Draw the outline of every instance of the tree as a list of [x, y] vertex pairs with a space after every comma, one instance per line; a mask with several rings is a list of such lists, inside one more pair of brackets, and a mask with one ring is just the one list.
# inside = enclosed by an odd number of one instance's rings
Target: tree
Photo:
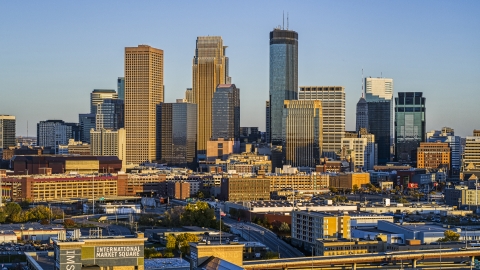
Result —
[[65, 219], [65, 222], [64, 220], [63, 224], [66, 228], [70, 228], [75, 226], [76, 225], [74, 220], [70, 219]]
[[205, 197], [203, 192], [202, 191], [198, 191], [196, 195], [198, 199], [203, 199]]
[[403, 197], [400, 197], [398, 200], [399, 203], [408, 203], [409, 201]]
[[332, 186], [330, 188], [329, 186], [330, 192], [335, 193], [339, 192], [338, 191], [338, 189]]
[[139, 219], [139, 223], [140, 225], [153, 226], [155, 225], [157, 220], [158, 220], [158, 216], [155, 214], [142, 214]]
[[180, 250], [183, 254], [188, 254], [190, 251], [189, 243], [192, 242], [198, 242], [199, 240], [197, 236], [193, 234], [187, 233], [182, 233], [184, 234], [179, 234], [176, 238], [176, 245]]
[[290, 232], [290, 228], [288, 224], [286, 222], [282, 222], [279, 228], [279, 231], [284, 233], [288, 233]]
[[357, 193], [359, 190], [359, 188], [357, 184], [354, 184], [352, 187], [352, 191], [355, 193]]
[[203, 227], [212, 227], [212, 220], [214, 221], [216, 219], [214, 209], [210, 208], [209, 204], [205, 202], [199, 201], [194, 204], [189, 204], [185, 207], [185, 211], [181, 217], [181, 225], [194, 226], [192, 225]]
[[444, 238], [441, 238], [437, 240], [440, 242], [447, 242], [458, 241], [460, 237], [460, 234], [455, 232], [451, 230], [448, 230], [444, 231]]
[[171, 235], [167, 235], [166, 240], [167, 244], [166, 242], [166, 249], [170, 251], [172, 251], [176, 249], [176, 239], [174, 235], [170, 234]]
[[156, 249], [152, 247], [153, 248], [145, 248], [144, 251], [144, 257], [148, 259], [153, 258], [157, 258], [162, 257], [162, 254], [156, 250]]
[[6, 220], [11, 222], [15, 222], [12, 220], [12, 216], [20, 214], [22, 211], [22, 209], [20, 205], [14, 202], [8, 202], [4, 207], [4, 212], [6, 216]]

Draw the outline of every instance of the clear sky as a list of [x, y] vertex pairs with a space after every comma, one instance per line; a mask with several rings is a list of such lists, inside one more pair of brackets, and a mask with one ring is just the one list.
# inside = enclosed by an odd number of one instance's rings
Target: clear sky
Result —
[[427, 99], [427, 130], [450, 126], [461, 136], [471, 135], [474, 128], [480, 129], [479, 105], [480, 91], [480, 1], [242, 1], [106, 1], [0, 1], [0, 114], [11, 114], [17, 116], [17, 135], [27, 135], [27, 120], [30, 136], [36, 136], [36, 123], [42, 120], [59, 119], [70, 122], [78, 122], [78, 113], [89, 113], [89, 94], [94, 89], [116, 89], [116, 78], [124, 75], [124, 47], [146, 44], [164, 50], [165, 102], [173, 102], [178, 98], [183, 98], [185, 89], [191, 87], [192, 61], [197, 36], [222, 35], [229, 59], [231, 80], [241, 89], [241, 126], [256, 126], [265, 131], [265, 102], [268, 98], [269, 64], [269, 31], [282, 24], [282, 11], [289, 15], [289, 29], [299, 32], [299, 86], [316, 85], [340, 85], [346, 87], [346, 130], [355, 130], [355, 106], [361, 94], [362, 67], [365, 76], [394, 78], [394, 92], [422, 91]]

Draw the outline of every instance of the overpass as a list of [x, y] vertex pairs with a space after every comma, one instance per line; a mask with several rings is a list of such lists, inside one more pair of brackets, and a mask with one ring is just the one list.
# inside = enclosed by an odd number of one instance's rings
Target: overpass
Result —
[[394, 252], [375, 253], [332, 256], [299, 257], [295, 258], [268, 260], [250, 261], [244, 262], [243, 266], [245, 270], [264, 269], [280, 269], [284, 270], [291, 269], [317, 267], [327, 267], [337, 265], [351, 265], [352, 270], [356, 270], [357, 264], [364, 263], [385, 263], [405, 261], [410, 261], [413, 269], [417, 267], [417, 261], [429, 259], [438, 260], [445, 258], [470, 257], [472, 265], [473, 264], [475, 256], [480, 256], [480, 248], [469, 248], [465, 250], [451, 249], [417, 250]]

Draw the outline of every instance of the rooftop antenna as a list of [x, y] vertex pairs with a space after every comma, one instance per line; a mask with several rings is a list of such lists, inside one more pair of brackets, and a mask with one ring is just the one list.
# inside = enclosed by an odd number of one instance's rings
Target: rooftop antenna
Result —
[[364, 79], [363, 66], [362, 69], [362, 98], [364, 98]]
[[287, 31], [289, 28], [289, 15], [287, 11]]
[[27, 139], [28, 137], [28, 119], [27, 121]]
[[284, 30], [284, 20], [285, 22], [284, 16], [284, 12], [283, 10], [282, 21], [282, 30]]

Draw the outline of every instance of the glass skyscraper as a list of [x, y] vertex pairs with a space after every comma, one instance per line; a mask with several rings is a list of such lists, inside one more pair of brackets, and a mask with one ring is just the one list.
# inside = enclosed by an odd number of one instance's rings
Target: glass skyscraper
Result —
[[238, 140], [240, 136], [240, 96], [239, 91], [240, 89], [236, 88], [235, 84], [220, 84], [213, 95], [212, 102], [212, 138], [215, 139], [221, 138]]
[[269, 90], [270, 112], [270, 131], [271, 143], [275, 145], [280, 145], [283, 143], [282, 132], [282, 123], [284, 100], [293, 100], [297, 99], [298, 89], [298, 32], [276, 28], [270, 32], [270, 57]]
[[417, 158], [417, 149], [421, 142], [425, 142], [426, 130], [425, 115], [426, 111], [425, 104], [425, 99], [422, 92], [399, 92], [397, 97], [395, 99], [395, 157], [397, 161], [408, 163], [416, 162]]
[[375, 135], [375, 142], [377, 145], [378, 154], [377, 156], [379, 165], [383, 165], [391, 161], [393, 138], [393, 108], [392, 104], [393, 94], [393, 79], [389, 78], [373, 78], [369, 77], [365, 79], [365, 99], [367, 103], [368, 111], [368, 132]]

